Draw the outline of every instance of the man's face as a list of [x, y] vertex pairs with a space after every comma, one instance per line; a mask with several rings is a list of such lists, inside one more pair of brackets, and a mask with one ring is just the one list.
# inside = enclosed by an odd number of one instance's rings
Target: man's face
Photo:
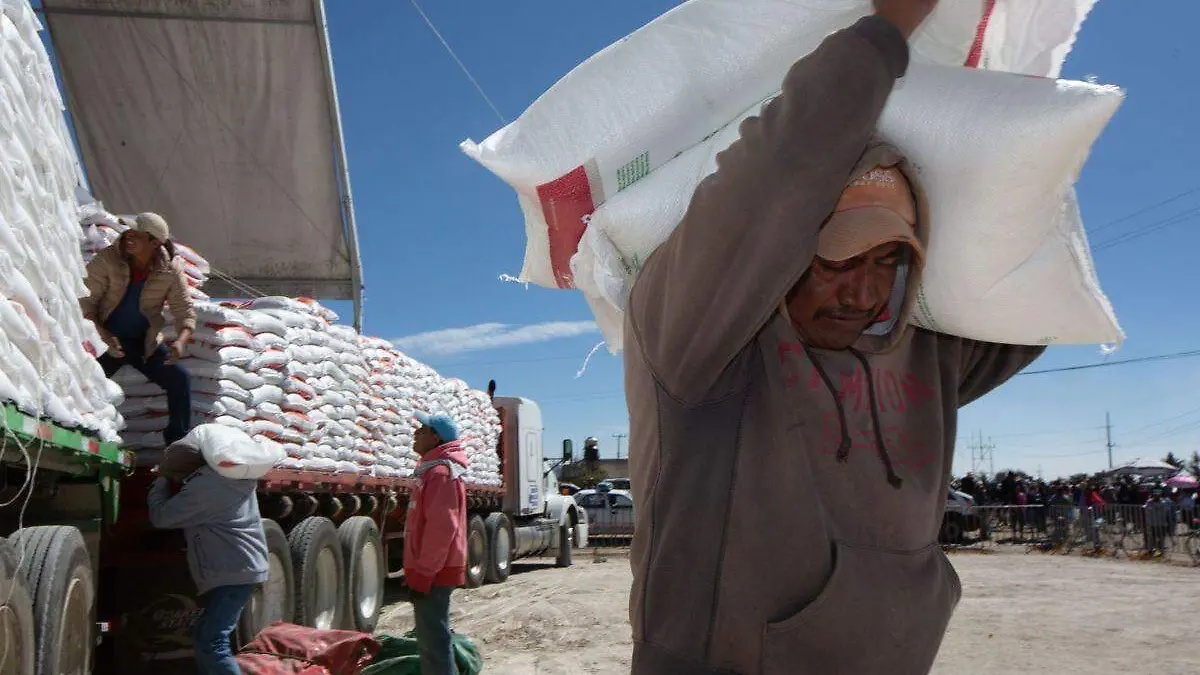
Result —
[[414, 433], [414, 449], [419, 455], [423, 456], [437, 447], [441, 444], [440, 438], [432, 428], [426, 426], [422, 426]]
[[791, 319], [803, 342], [811, 347], [832, 350], [843, 350], [851, 347], [887, 306], [899, 266], [908, 258], [908, 248], [905, 244], [893, 242], [880, 245], [856, 257], [840, 262], [833, 262], [815, 258], [807, 273], [788, 295], [787, 306]]
[[156, 241], [150, 235], [144, 232], [130, 230], [123, 233], [123, 239], [122, 244], [124, 253], [133, 257], [138, 257], [146, 255], [156, 247]]

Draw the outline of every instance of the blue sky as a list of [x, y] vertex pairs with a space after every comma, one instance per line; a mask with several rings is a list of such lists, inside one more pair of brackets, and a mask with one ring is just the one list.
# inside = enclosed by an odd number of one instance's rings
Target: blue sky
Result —
[[[327, 4], [366, 277], [366, 332], [388, 338], [416, 337], [402, 342], [413, 355], [480, 388], [495, 377], [503, 394], [525, 395], [542, 403], [548, 454], [555, 454], [562, 438], [599, 437], [605, 456], [616, 454], [615, 434], [627, 431], [621, 359], [600, 351], [580, 379], [575, 375], [600, 336], [590, 326], [591, 314], [579, 294], [503, 283], [497, 277], [520, 272], [524, 246], [524, 221], [511, 189], [457, 150], [463, 138], [484, 139], [501, 124], [409, 3], [398, 0], [357, 0]], [[1200, 101], [1193, 74], [1200, 52], [1191, 28], [1200, 20], [1199, 3], [1099, 0], [1063, 70], [1068, 79], [1094, 78], [1127, 88], [1128, 99], [1099, 142], [1079, 181], [1079, 195], [1093, 245], [1132, 237], [1095, 254], [1100, 278], [1130, 338], [1113, 360], [1195, 349], [1200, 317], [1191, 307], [1200, 241], [1200, 144], [1192, 126]], [[995, 468], [1018, 467], [1051, 475], [1106, 466], [1103, 425], [1106, 411], [1112, 413], [1116, 460], [1200, 449], [1200, 358], [1023, 377], [961, 412], [962, 436], [980, 431], [995, 442]], [[512, 119], [574, 65], [677, 4], [663, 0], [610, 0], [600, 3], [529, 0], [510, 3], [425, 1], [423, 8], [507, 119]], [[1055, 347], [1037, 367], [1099, 362], [1105, 358], [1097, 347]], [[971, 451], [960, 441], [956, 471], [969, 469]], [[1191, 190], [1196, 191], [1129, 219], [1112, 222]], [[1176, 214], [1179, 222], [1148, 232]]]

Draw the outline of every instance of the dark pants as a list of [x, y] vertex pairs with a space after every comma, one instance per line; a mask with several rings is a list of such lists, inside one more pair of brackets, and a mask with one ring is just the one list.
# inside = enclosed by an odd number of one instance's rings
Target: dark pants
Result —
[[122, 358], [117, 358], [108, 353], [101, 355], [98, 360], [107, 377], [111, 377], [123, 366], [127, 365], [139, 371], [151, 381], [164, 389], [167, 397], [169, 415], [167, 428], [164, 432], [164, 441], [168, 445], [184, 437], [191, 428], [191, 396], [190, 379], [186, 370], [179, 365], [167, 363], [168, 352], [165, 346], [159, 345], [147, 360], [142, 358], [144, 348], [143, 344], [132, 343], [121, 345], [126, 355]]
[[198, 618], [193, 631], [195, 657], [198, 673], [202, 675], [241, 675], [241, 671], [232, 653], [230, 645], [230, 636], [235, 629], [243, 609], [256, 585], [232, 585], [214, 588], [201, 597], [204, 607], [202, 615]]
[[450, 587], [433, 586], [428, 594], [417, 595], [413, 598], [416, 634], [419, 650], [421, 671], [422, 675], [458, 675], [454, 659], [449, 618], [450, 597], [454, 589]]

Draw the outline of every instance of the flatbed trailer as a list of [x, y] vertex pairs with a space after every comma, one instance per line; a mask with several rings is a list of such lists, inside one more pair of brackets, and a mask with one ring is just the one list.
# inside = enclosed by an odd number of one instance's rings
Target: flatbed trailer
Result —
[[[0, 495], [29, 497], [24, 519], [13, 505], [0, 509], [0, 550], [0, 576], [26, 577], [28, 607], [12, 614], [23, 618], [62, 613], [61, 636], [19, 625], [14, 633], [33, 633], [22, 651], [51, 651], [72, 668], [11, 670], [15, 673], [88, 672], [106, 673], [187, 672], [192, 668], [191, 628], [201, 609], [187, 566], [186, 543], [181, 531], [152, 528], [145, 497], [153, 480], [154, 453], [133, 453], [36, 420], [6, 405], [6, 445], [0, 460], [6, 476], [21, 476], [26, 454], [38, 467], [30, 489], [17, 493], [0, 489]], [[276, 469], [259, 480], [258, 498], [269, 548], [270, 576], [249, 601], [236, 636], [243, 643], [276, 620], [323, 628], [343, 628], [373, 631], [383, 606], [385, 579], [403, 577], [403, 531], [415, 479]], [[559, 566], [571, 565], [572, 550], [588, 544], [587, 515], [571, 498], [558, 494], [552, 473], [541, 470], [540, 410], [528, 399], [496, 399], [505, 430], [501, 437], [504, 486], [468, 485], [468, 588], [505, 581], [514, 558], [552, 555]], [[13, 543], [33, 541], [22, 561]], [[54, 587], [44, 592], [35, 587], [38, 579]]]

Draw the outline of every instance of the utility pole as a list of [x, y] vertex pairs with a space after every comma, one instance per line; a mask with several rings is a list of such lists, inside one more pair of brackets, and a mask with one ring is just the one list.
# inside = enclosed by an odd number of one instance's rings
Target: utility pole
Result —
[[994, 444], [990, 442], [984, 443], [982, 431], [980, 430], [977, 437], [972, 443], [970, 447], [972, 455], [971, 463], [973, 472], [978, 474], [981, 468], [986, 464], [988, 468], [988, 473], [989, 477], [995, 476], [994, 461]]
[[628, 438], [628, 435], [624, 433], [616, 433], [612, 436], [617, 440], [617, 453], [616, 457], [618, 460], [621, 459], [622, 440]]
[[1113, 452], [1114, 444], [1112, 440], [1112, 430], [1110, 413], [1106, 412], [1106, 441], [1108, 460], [1108, 467], [1110, 471], [1113, 469]]

